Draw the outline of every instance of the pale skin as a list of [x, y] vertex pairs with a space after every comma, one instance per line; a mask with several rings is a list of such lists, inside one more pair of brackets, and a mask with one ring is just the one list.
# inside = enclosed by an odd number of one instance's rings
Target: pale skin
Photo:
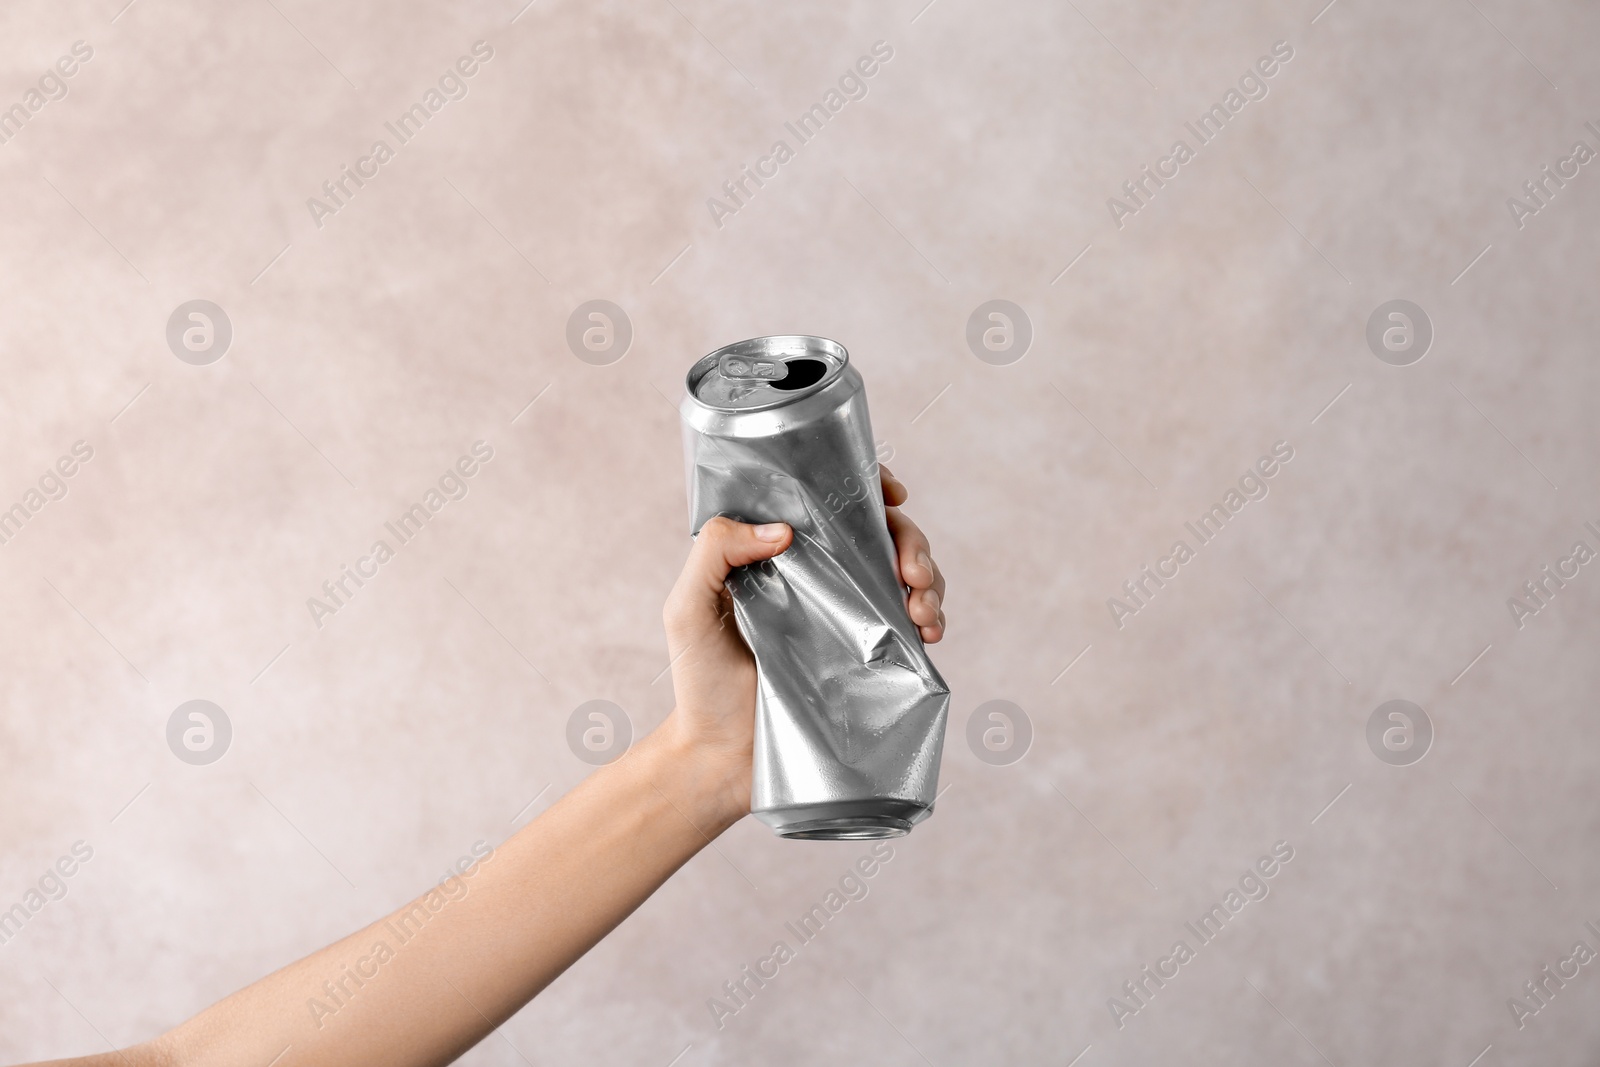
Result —
[[[780, 555], [794, 538], [787, 524], [750, 526], [719, 518], [705, 524], [663, 609], [676, 707], [622, 758], [601, 768], [463, 875], [464, 889], [435, 910], [401, 946], [393, 928], [411, 905], [236, 992], [150, 1042], [121, 1051], [51, 1062], [55, 1067], [306, 1067], [419, 1067], [448, 1064], [492, 1032], [624, 920], [689, 859], [750, 811], [756, 664], [733, 623], [725, 581], [731, 569]], [[885, 467], [879, 470], [908, 611], [926, 644], [942, 639], [944, 582], [921, 531], [899, 511], [907, 490]], [[307, 1007], [313, 997], [332, 1007], [323, 983], [344, 978], [346, 993], [336, 1011], [317, 1016]], [[378, 941], [398, 946], [384, 963], [373, 960]], [[353, 969], [373, 975], [358, 986], [347, 975]]]

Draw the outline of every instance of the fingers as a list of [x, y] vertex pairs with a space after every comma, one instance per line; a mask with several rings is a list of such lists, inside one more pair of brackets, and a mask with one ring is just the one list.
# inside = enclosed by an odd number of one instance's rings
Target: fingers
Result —
[[912, 620], [917, 626], [924, 642], [928, 644], [936, 643], [942, 639], [945, 627], [945, 618], [938, 594], [931, 590], [920, 590], [912, 593], [908, 599], [908, 612]]
[[908, 491], [902, 482], [898, 480], [886, 466], [879, 464], [880, 478], [885, 504], [890, 507], [897, 507], [903, 505], [909, 497]]
[[887, 509], [888, 526], [896, 546], [896, 558], [902, 584], [912, 588], [907, 603], [908, 613], [921, 632], [925, 643], [935, 643], [942, 638], [945, 624], [942, 599], [945, 591], [945, 580], [932, 558], [928, 540], [916, 524], [893, 507]]
[[944, 581], [932, 559], [928, 540], [916, 524], [895, 508], [887, 508], [886, 513], [888, 527], [895, 544], [901, 583], [917, 590], [934, 589], [943, 595]]
[[[721, 516], [709, 520], [702, 528], [665, 608], [668, 623], [685, 622], [697, 613], [710, 613], [710, 617], [720, 617], [724, 606], [725, 582], [731, 569], [769, 559], [784, 552], [793, 541], [793, 530], [786, 524], [747, 525]], [[943, 606], [945, 579], [931, 556], [929, 542], [916, 524], [891, 505], [886, 510], [888, 527], [896, 547], [896, 564], [900, 583], [912, 589], [907, 601], [908, 614], [926, 643], [936, 643], [942, 638], [946, 624]], [[884, 469], [883, 484], [886, 500], [905, 498], [905, 488]]]

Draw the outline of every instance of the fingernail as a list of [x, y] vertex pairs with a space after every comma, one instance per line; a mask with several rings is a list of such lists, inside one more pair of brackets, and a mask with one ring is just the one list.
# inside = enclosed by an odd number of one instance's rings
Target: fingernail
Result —
[[933, 572], [931, 560], [929, 556], [926, 552], [918, 552], [916, 559], [917, 563], [931, 576]]
[[938, 614], [941, 605], [941, 600], [938, 593], [931, 589], [924, 593], [925, 602]]
[[782, 540], [788, 529], [787, 525], [782, 523], [771, 523], [754, 526], [755, 537], [759, 540], [769, 542], [774, 542]]

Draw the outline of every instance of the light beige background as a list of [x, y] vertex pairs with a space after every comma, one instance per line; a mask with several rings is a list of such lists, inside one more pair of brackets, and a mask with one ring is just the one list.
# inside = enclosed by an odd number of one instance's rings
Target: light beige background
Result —
[[[875, 423], [949, 578], [950, 636], [935, 655], [954, 692], [939, 809], [824, 934], [719, 1032], [705, 1003], [835, 882], [864, 847], [782, 842], [748, 820], [696, 859], [606, 942], [463, 1062], [478, 1064], [1068, 1064], [1506, 1064], [1588, 1063], [1600, 1047], [1600, 976], [1589, 966], [1519, 1032], [1505, 1002], [1600, 920], [1594, 567], [1518, 631], [1505, 600], [1600, 520], [1594, 352], [1600, 173], [1590, 165], [1519, 231], [1504, 201], [1600, 121], [1600, 14], [1581, 2], [1112, 3], [588, 4], [551, 0], [458, 4], [28, 0], [0, 11], [0, 106], [10, 106], [77, 39], [95, 56], [0, 154], [0, 504], [11, 505], [80, 438], [95, 458], [0, 551], [0, 908], [11, 906], [76, 839], [95, 856], [0, 954], [0, 1057], [8, 1062], [134, 1043], [407, 899], [480, 838], [498, 842], [585, 776], [563, 733], [581, 701], [612, 699], [645, 731], [672, 706], [657, 612], [688, 543], [675, 400], [694, 357], [743, 336], [801, 330], [840, 339], [865, 373]], [[351, 604], [317, 629], [304, 603], [479, 438], [495, 459]], [[1295, 460], [1124, 629], [1105, 601], [1280, 439]], [[1295, 56], [1213, 144], [1119, 230], [1105, 202], [1280, 39]], [[1296, 857], [1227, 930], [1119, 1031], [1106, 1003], [1278, 840]], [[705, 202], [880, 39], [895, 57], [745, 208], [716, 227]], [[305, 203], [479, 39], [495, 58], [320, 230]], [[1368, 314], [1397, 296], [1422, 305], [1437, 333], [1427, 358], [1405, 369], [1379, 363], [1363, 340]], [[1420, 703], [1437, 729], [1432, 752], [1410, 768], [1384, 765], [1365, 742], [1367, 716], [1392, 697]], [[968, 313], [996, 296], [1025, 307], [1037, 336], [1020, 363], [985, 366], [962, 339]], [[621, 362], [594, 368], [566, 349], [567, 315], [594, 297], [625, 307], [636, 336]], [[1002, 697], [1026, 709], [1037, 737], [1014, 766], [980, 764], [963, 738], [973, 708]], [[220, 763], [191, 768], [166, 748], [167, 716], [194, 697], [225, 708], [235, 737]], [[194, 297], [223, 306], [235, 338], [219, 363], [187, 366], [166, 348], [167, 316]]]

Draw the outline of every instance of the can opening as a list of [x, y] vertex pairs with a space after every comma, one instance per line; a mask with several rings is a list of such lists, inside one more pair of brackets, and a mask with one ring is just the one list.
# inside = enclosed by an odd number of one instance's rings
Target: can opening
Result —
[[828, 364], [821, 360], [802, 357], [787, 361], [785, 365], [787, 370], [786, 376], [780, 380], [771, 382], [772, 388], [787, 391], [802, 389], [810, 386], [821, 380], [828, 370]]
[[686, 388], [697, 412], [707, 409], [724, 415], [769, 410], [789, 406], [825, 391], [848, 371], [848, 352], [836, 342], [811, 335], [776, 335], [746, 339], [719, 349], [698, 360], [686, 376]]

